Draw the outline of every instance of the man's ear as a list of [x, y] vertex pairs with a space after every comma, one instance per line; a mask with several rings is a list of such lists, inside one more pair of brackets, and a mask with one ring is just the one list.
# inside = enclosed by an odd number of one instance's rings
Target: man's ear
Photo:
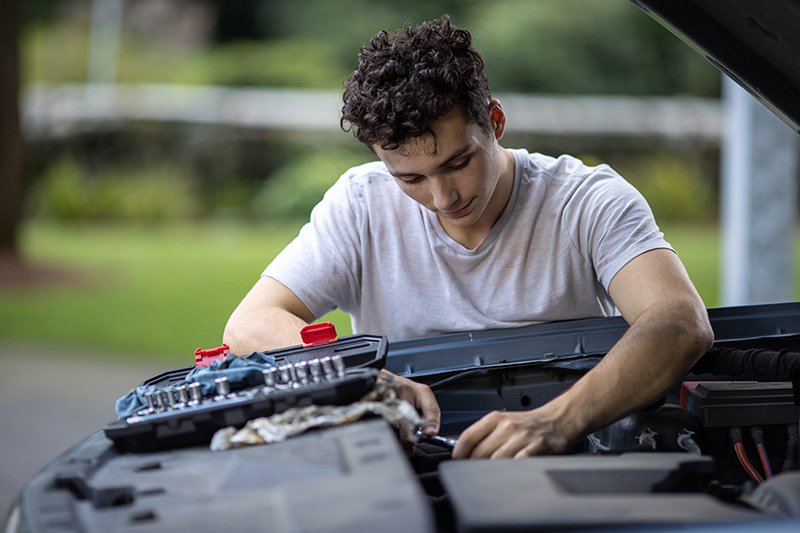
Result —
[[497, 140], [501, 139], [504, 133], [506, 125], [506, 115], [499, 100], [493, 97], [489, 102], [488, 109], [490, 115], [491, 125], [494, 135]]

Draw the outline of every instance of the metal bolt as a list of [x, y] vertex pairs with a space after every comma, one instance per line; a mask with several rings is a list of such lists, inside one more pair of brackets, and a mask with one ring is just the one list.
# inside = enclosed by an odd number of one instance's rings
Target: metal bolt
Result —
[[336, 376], [339, 377], [344, 377], [346, 373], [346, 366], [344, 361], [341, 355], [337, 354], [331, 357], [331, 358]]
[[277, 367], [267, 367], [262, 370], [262, 373], [266, 387], [270, 388], [274, 388], [276, 384], [277, 380]]
[[324, 376], [326, 380], [332, 379], [335, 375], [335, 371], [333, 366], [332, 361], [330, 356], [326, 356], [321, 359], [321, 363]]
[[154, 392], [150, 391], [152, 392], [147, 392], [144, 394], [147, 405], [147, 410], [150, 412], [155, 412], [156, 408], [154, 396]]
[[189, 385], [188, 390], [189, 388], [190, 398], [189, 405], [196, 405], [202, 402], [202, 397], [201, 384], [198, 382], [194, 382]]
[[170, 388], [166, 388], [164, 392], [166, 396], [167, 404], [168, 408], [172, 409], [176, 408], [177, 403], [175, 395], [175, 391], [173, 387], [168, 387]]
[[322, 371], [322, 367], [319, 359], [313, 359], [308, 362], [308, 368], [310, 377], [310, 381], [314, 383], [318, 383], [323, 380]]
[[285, 364], [278, 367], [278, 382], [281, 384], [290, 384], [292, 380], [290, 370], [290, 365]]
[[223, 376], [215, 379], [215, 384], [217, 392], [216, 400], [225, 399], [230, 393], [230, 384], [228, 378]]
[[175, 407], [182, 407], [189, 403], [189, 396], [188, 391], [186, 385], [179, 385], [176, 389], [178, 396], [178, 405]]
[[309, 370], [307, 361], [300, 361], [295, 364], [295, 372], [296, 378], [300, 385], [307, 385], [309, 381], [308, 374]]

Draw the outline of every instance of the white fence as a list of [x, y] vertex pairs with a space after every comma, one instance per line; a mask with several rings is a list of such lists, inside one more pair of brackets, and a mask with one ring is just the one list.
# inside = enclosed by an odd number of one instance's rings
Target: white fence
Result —
[[[287, 89], [241, 89], [205, 86], [76, 84], [51, 86], [40, 85], [29, 88], [23, 94], [23, 128], [27, 137], [36, 138], [65, 135], [103, 125], [139, 121], [169, 123], [202, 124], [261, 130], [336, 132], [339, 128], [340, 99], [338, 91]], [[669, 141], [719, 143], [723, 126], [720, 104], [718, 100], [682, 97], [575, 96], [558, 96], [499, 94], [500, 99], [509, 116], [508, 133], [568, 136], [612, 136], [616, 138], [650, 138], [654, 141]]]

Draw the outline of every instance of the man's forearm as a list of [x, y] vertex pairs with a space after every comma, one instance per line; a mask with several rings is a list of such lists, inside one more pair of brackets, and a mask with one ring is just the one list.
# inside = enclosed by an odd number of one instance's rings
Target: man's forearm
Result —
[[667, 309], [656, 307], [644, 312], [631, 326], [623, 337], [593, 370], [588, 373], [563, 395], [553, 401], [553, 408], [561, 410], [562, 414], [568, 417], [570, 428], [568, 432], [572, 438], [576, 439], [605, 426], [634, 411], [651, 403], [664, 395], [713, 344], [713, 334], [704, 309], [676, 305]]
[[222, 341], [229, 346], [232, 353], [239, 355], [245, 355], [255, 351], [263, 351], [301, 344], [300, 330], [308, 324], [300, 318], [284, 310], [277, 308], [271, 308], [254, 312], [243, 309], [237, 308], [231, 316], [225, 328]]
[[262, 351], [296, 345], [302, 342], [300, 332], [314, 317], [305, 305], [286, 287], [270, 277], [262, 276], [251, 289], [233, 312], [224, 330], [223, 341], [231, 348], [231, 352], [241, 356], [256, 351]]

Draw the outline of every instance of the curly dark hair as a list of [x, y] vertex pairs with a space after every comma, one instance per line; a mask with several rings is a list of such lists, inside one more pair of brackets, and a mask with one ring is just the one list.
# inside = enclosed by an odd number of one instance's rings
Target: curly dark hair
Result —
[[372, 38], [368, 46], [362, 46], [357, 67], [344, 84], [341, 126], [344, 131], [353, 131], [355, 138], [369, 147], [378, 146], [387, 150], [395, 149], [410, 139], [432, 133], [431, 123], [458, 106], [467, 120], [491, 132], [487, 106], [491, 97], [483, 59], [472, 46], [470, 32], [451, 25], [449, 16], [445, 15], [436, 20], [405, 28], [392, 34], [382, 31]]

